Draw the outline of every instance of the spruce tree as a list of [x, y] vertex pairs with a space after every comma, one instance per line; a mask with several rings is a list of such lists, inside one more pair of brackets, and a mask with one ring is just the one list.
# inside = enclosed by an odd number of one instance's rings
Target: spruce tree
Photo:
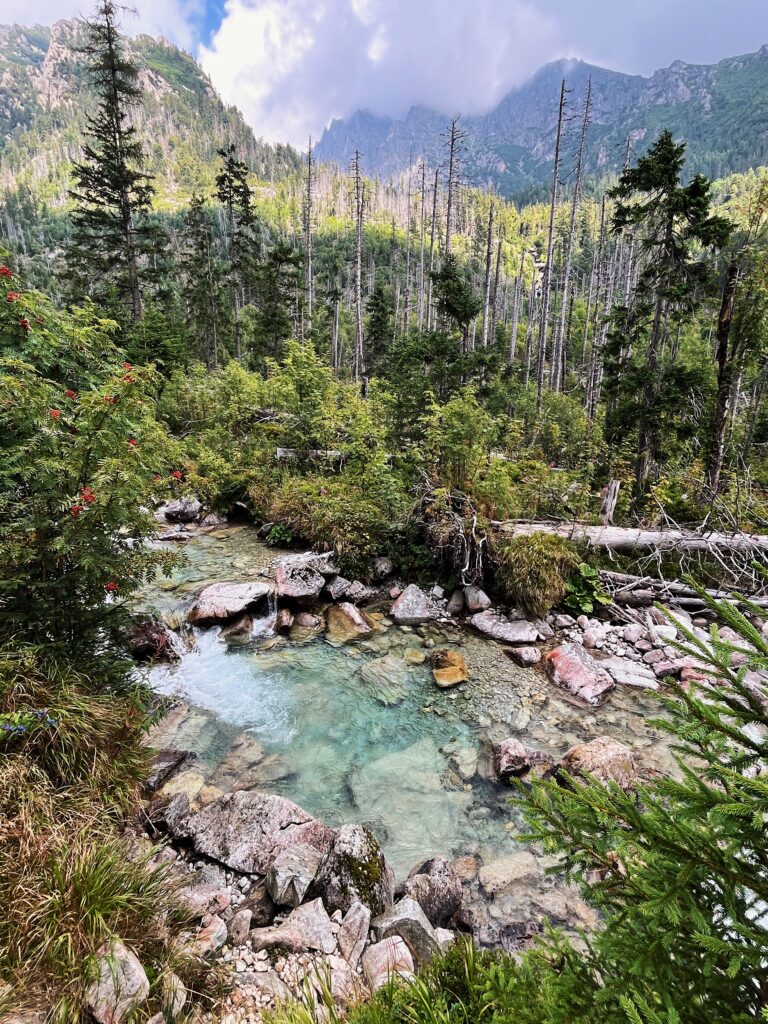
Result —
[[82, 161], [75, 165], [73, 173], [75, 183], [70, 195], [75, 204], [72, 242], [69, 253], [70, 272], [74, 270], [76, 280], [93, 282], [96, 290], [104, 295], [111, 286], [120, 302], [127, 304], [131, 320], [138, 321], [142, 314], [142, 283], [146, 260], [158, 242], [157, 234], [147, 220], [154, 191], [151, 178], [142, 170], [144, 153], [135, 126], [129, 122], [130, 111], [140, 103], [141, 97], [137, 67], [125, 53], [117, 27], [117, 6], [110, 0], [101, 0], [95, 16], [86, 26], [87, 38], [82, 50], [88, 59], [88, 69], [100, 100], [96, 112], [87, 119]]
[[216, 196], [224, 208], [226, 221], [226, 232], [229, 266], [229, 281], [234, 322], [234, 333], [235, 353], [238, 360], [242, 360], [241, 310], [246, 301], [246, 291], [252, 254], [252, 230], [255, 220], [252, 204], [253, 196], [248, 180], [249, 172], [248, 165], [239, 159], [234, 144], [217, 152], [222, 161], [220, 170], [216, 177]]
[[188, 323], [195, 339], [196, 353], [211, 370], [218, 365], [224, 341], [230, 329], [230, 314], [227, 304], [222, 261], [216, 250], [212, 220], [200, 194], [193, 194], [184, 218], [180, 264], [182, 275], [182, 296], [186, 309]]
[[645, 351], [635, 476], [636, 492], [641, 497], [661, 456], [660, 404], [663, 400], [662, 341], [668, 330], [696, 308], [712, 279], [712, 254], [728, 242], [731, 226], [726, 219], [711, 213], [711, 184], [703, 175], [697, 175], [685, 186], [681, 182], [686, 144], [675, 144], [670, 132], [664, 131], [635, 167], [627, 168], [610, 194], [617, 202], [613, 216], [614, 232], [635, 230], [643, 263], [628, 317], [626, 308], [619, 307], [617, 313], [632, 342], [644, 342]]
[[697, 671], [662, 699], [665, 715], [654, 724], [671, 735], [678, 770], [626, 791], [617, 785], [562, 775], [555, 781], [538, 781], [524, 797], [532, 838], [557, 857], [569, 877], [580, 884], [584, 896], [601, 914], [602, 926], [577, 949], [561, 935], [553, 933], [524, 958], [519, 970], [498, 972], [488, 994], [503, 1019], [522, 1024], [736, 1024], [765, 1019], [768, 1003], [768, 854], [765, 841], [768, 806], [768, 644], [764, 635], [730, 603], [700, 595], [733, 632], [721, 635], [715, 626], [709, 635], [679, 621], [675, 623]]

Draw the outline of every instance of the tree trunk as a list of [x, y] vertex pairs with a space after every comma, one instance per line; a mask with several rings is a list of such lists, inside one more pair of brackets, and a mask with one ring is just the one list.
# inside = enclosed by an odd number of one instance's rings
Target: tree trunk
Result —
[[307, 162], [307, 174], [305, 200], [305, 239], [306, 267], [307, 315], [310, 334], [312, 329], [313, 306], [312, 225], [313, 174], [314, 170], [312, 139], [310, 134], [308, 143]]
[[557, 130], [556, 136], [547, 247], [547, 257], [542, 288], [542, 309], [537, 358], [536, 378], [537, 390], [537, 412], [541, 409], [546, 357], [553, 255], [554, 227], [559, 180], [561, 139], [566, 90], [566, 84], [564, 79], [561, 84]]
[[483, 348], [487, 347], [488, 341], [491, 280], [494, 213], [494, 205], [491, 201], [489, 212], [487, 235], [483, 303], [482, 346]]
[[708, 487], [713, 495], [719, 494], [725, 449], [725, 442], [733, 384], [733, 374], [734, 364], [730, 338], [736, 293], [738, 284], [738, 263], [735, 254], [731, 259], [727, 268], [717, 326], [715, 359], [718, 371], [717, 391], [708, 453], [707, 466]]

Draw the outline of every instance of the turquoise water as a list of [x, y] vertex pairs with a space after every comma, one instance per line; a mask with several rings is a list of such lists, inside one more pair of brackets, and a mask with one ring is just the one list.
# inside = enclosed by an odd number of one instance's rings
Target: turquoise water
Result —
[[[347, 822], [366, 823], [378, 837], [399, 876], [428, 856], [476, 853], [486, 861], [513, 849], [518, 824], [508, 802], [509, 791], [486, 779], [489, 741], [516, 732], [525, 742], [558, 756], [571, 744], [603, 732], [648, 746], [644, 721], [646, 698], [635, 693], [613, 695], [610, 704], [597, 711], [568, 704], [536, 671], [514, 667], [497, 644], [448, 626], [413, 631], [390, 625], [383, 616], [376, 636], [344, 647], [333, 647], [321, 636], [278, 638], [271, 634], [272, 619], [266, 614], [247, 644], [227, 644], [217, 630], [178, 629], [185, 652], [178, 665], [153, 667], [148, 676], [156, 690], [182, 698], [189, 708], [171, 715], [152, 739], [156, 745], [192, 749], [207, 783], [226, 791], [237, 787], [282, 793], [333, 826]], [[187, 563], [168, 580], [156, 582], [142, 594], [142, 605], [160, 610], [170, 623], [182, 623], [184, 611], [204, 582], [255, 578], [275, 556], [246, 526], [197, 536], [182, 549]], [[471, 674], [468, 686], [446, 691], [436, 688], [427, 663], [416, 665], [406, 663], [427, 655], [429, 646], [456, 646], [463, 651]]]

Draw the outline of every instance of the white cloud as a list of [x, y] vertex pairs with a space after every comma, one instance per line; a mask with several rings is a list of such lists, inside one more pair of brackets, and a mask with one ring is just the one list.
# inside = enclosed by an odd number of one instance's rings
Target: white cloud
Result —
[[392, 115], [403, 115], [412, 103], [422, 103], [445, 112], [474, 113], [488, 108], [512, 86], [528, 77], [546, 60], [559, 56], [563, 48], [555, 17], [542, 14], [527, 0], [338, 0], [227, 0], [222, 21], [209, 46], [200, 48], [200, 61], [227, 102], [238, 105], [257, 134], [271, 141], [286, 141], [303, 146], [311, 132], [315, 137], [332, 118], [346, 116], [361, 107]]
[[[138, 17], [128, 12], [121, 13], [120, 21], [122, 31], [128, 35], [146, 34], [156, 36], [161, 35], [191, 52], [197, 39], [196, 26], [202, 18], [204, 9], [204, 0], [127, 0], [126, 6], [136, 10]], [[60, 19], [75, 17], [89, 17], [95, 9], [96, 0], [3, 0], [0, 10], [0, 22], [27, 25], [39, 24], [49, 25]]]

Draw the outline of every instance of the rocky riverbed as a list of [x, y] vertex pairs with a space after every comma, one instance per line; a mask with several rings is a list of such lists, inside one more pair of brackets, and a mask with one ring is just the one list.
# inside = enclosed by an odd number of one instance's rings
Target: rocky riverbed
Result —
[[187, 566], [142, 594], [142, 605], [159, 616], [175, 656], [147, 670], [152, 685], [177, 703], [148, 739], [160, 753], [147, 812], [159, 834], [170, 840], [165, 854], [184, 879], [200, 925], [187, 939], [195, 955], [217, 958], [233, 976], [228, 1005], [233, 1020], [258, 1020], [262, 1009], [326, 975], [340, 1004], [359, 997], [394, 971], [408, 973], [464, 931], [482, 945], [521, 949], [549, 920], [570, 928], [596, 925], [593, 912], [556, 876], [544, 874], [553, 863], [516, 841], [522, 823], [506, 783], [516, 775], [588, 771], [626, 786], [674, 766], [663, 737], [648, 722], [660, 709], [655, 692], [671, 674], [683, 678], [699, 668], [673, 648], [674, 628], [648, 617], [644, 623], [618, 624], [559, 616], [532, 623], [511, 609], [496, 609], [476, 587], [449, 596], [393, 579], [383, 559], [376, 587], [341, 578], [329, 558], [276, 552], [262, 543], [252, 527], [211, 524], [201, 529], [175, 526], [173, 542], [184, 536]]

